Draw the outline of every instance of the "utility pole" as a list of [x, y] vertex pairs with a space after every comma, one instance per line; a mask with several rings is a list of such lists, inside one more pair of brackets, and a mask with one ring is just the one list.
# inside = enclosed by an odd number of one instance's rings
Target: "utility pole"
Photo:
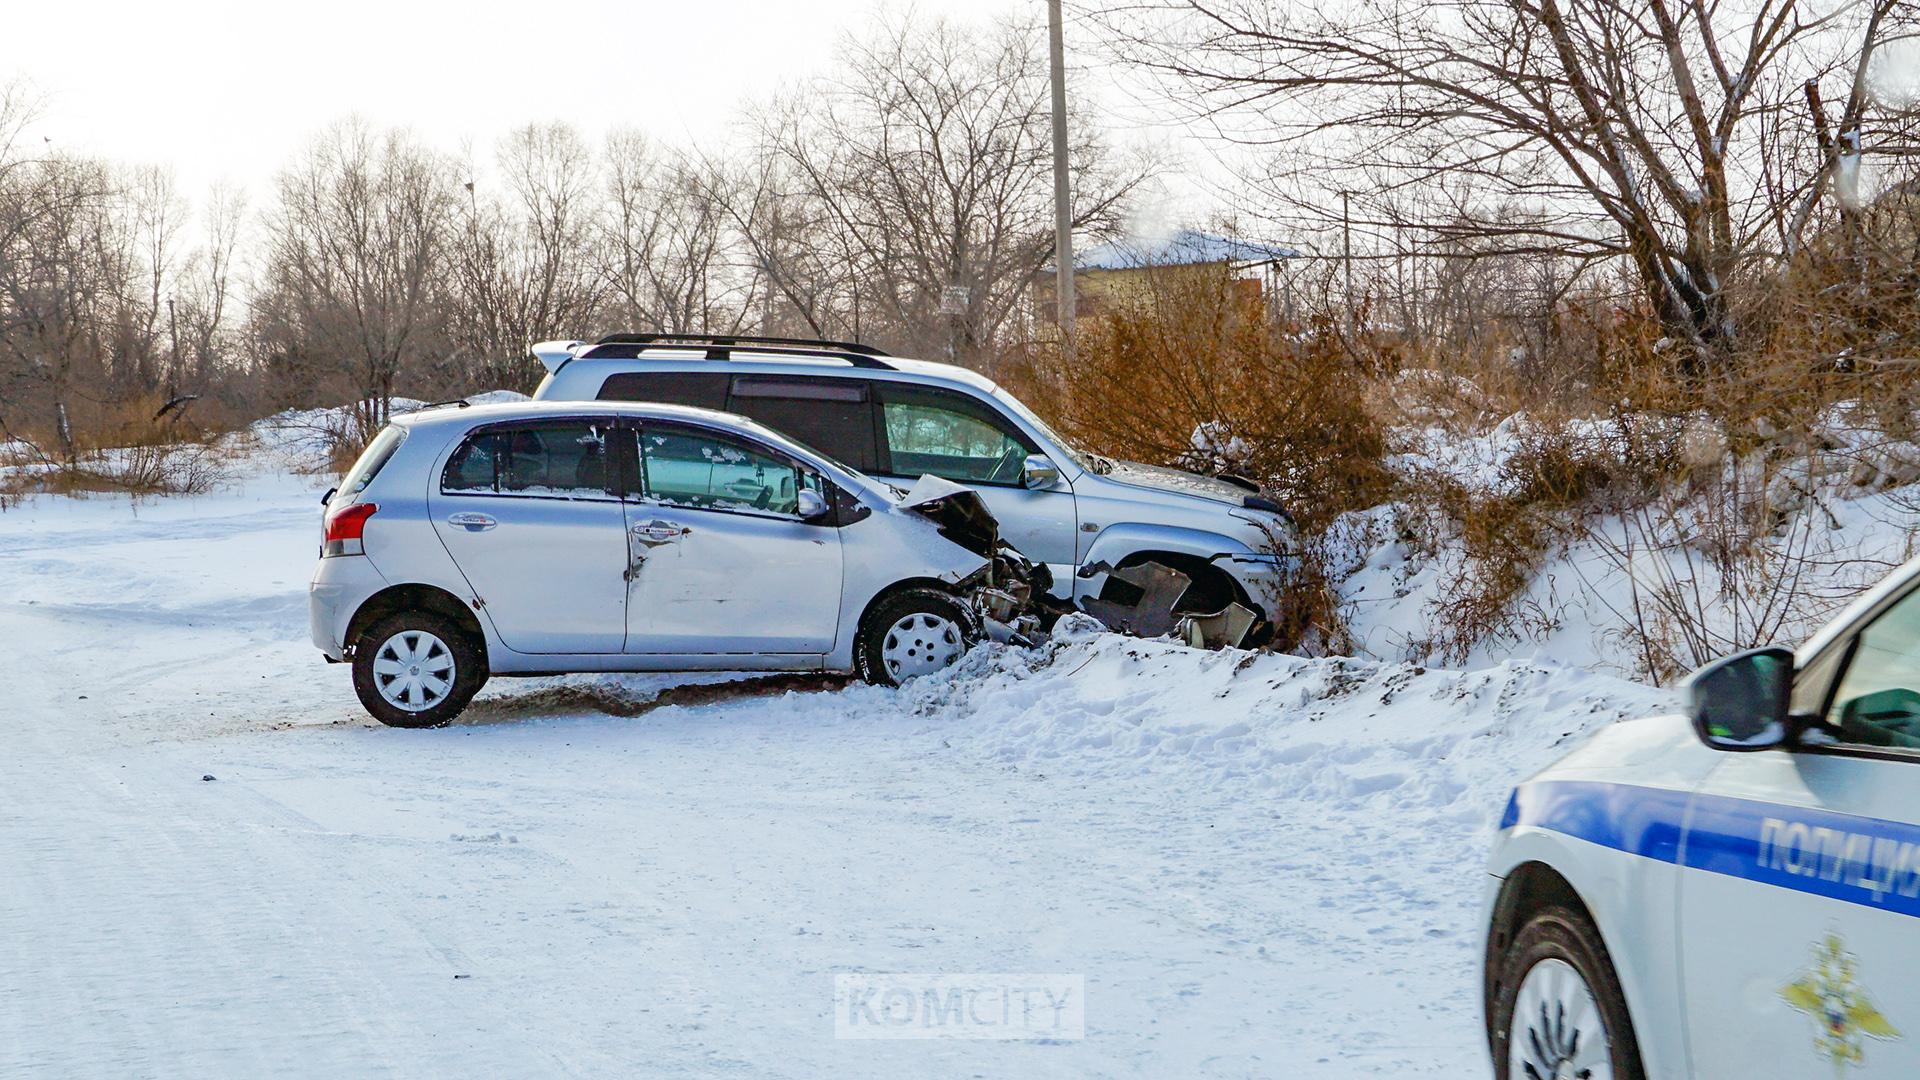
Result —
[[1048, 17], [1052, 121], [1052, 142], [1055, 212], [1057, 326], [1063, 348], [1071, 352], [1074, 330], [1075, 306], [1071, 200], [1068, 153], [1063, 33], [1062, 0], [1048, 0]]

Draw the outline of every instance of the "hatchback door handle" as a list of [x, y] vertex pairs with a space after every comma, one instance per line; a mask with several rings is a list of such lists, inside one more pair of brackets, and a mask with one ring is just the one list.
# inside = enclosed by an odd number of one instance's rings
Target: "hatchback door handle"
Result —
[[645, 524], [634, 526], [630, 531], [631, 536], [638, 542], [649, 545], [654, 545], [675, 542], [691, 532], [691, 529], [674, 522], [657, 519]]
[[488, 514], [476, 512], [461, 512], [450, 515], [447, 520], [450, 524], [466, 528], [473, 531], [484, 531], [498, 525], [497, 520]]

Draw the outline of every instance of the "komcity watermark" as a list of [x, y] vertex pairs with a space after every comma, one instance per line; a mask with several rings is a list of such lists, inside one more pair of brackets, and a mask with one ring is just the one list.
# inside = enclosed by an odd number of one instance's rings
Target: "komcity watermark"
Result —
[[835, 974], [835, 1037], [842, 1039], [923, 1039], [1076, 1040], [1084, 1037], [1084, 976], [1057, 974], [922, 974]]

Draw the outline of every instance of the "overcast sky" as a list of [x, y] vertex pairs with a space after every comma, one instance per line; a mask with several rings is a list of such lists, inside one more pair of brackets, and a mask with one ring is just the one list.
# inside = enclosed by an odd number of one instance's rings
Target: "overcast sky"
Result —
[[[124, 162], [170, 164], [183, 194], [197, 202], [216, 179], [236, 183], [259, 207], [275, 174], [321, 127], [354, 112], [380, 125], [408, 125], [433, 146], [456, 153], [467, 139], [485, 161], [498, 134], [532, 121], [565, 120], [593, 139], [624, 123], [673, 142], [725, 140], [739, 104], [831, 67], [836, 41], [890, 11], [871, 0], [624, 0], [536, 0], [513, 3], [424, 3], [417, 0], [175, 0], [170, 3], [67, 1], [8, 4], [0, 39], [0, 82], [23, 76], [43, 98], [44, 116], [34, 131], [59, 146]], [[916, 0], [914, 11], [966, 20], [1006, 13], [1044, 23], [1044, 0]], [[1125, 105], [1091, 48], [1075, 51], [1076, 84], [1111, 116]]]

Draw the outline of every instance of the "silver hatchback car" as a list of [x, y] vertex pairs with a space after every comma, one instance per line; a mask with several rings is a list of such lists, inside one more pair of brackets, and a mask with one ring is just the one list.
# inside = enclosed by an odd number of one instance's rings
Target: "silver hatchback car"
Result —
[[351, 661], [356, 694], [373, 717], [394, 726], [435, 727], [457, 716], [490, 676], [619, 671], [722, 670], [854, 672], [883, 685], [941, 669], [959, 657], [983, 626], [969, 593], [988, 588], [1008, 557], [974, 492], [932, 478], [903, 495], [744, 417], [695, 408], [629, 403], [531, 402], [506, 405], [439, 407], [399, 417], [377, 436], [326, 503], [322, 556], [310, 587], [311, 637], [330, 661]]

